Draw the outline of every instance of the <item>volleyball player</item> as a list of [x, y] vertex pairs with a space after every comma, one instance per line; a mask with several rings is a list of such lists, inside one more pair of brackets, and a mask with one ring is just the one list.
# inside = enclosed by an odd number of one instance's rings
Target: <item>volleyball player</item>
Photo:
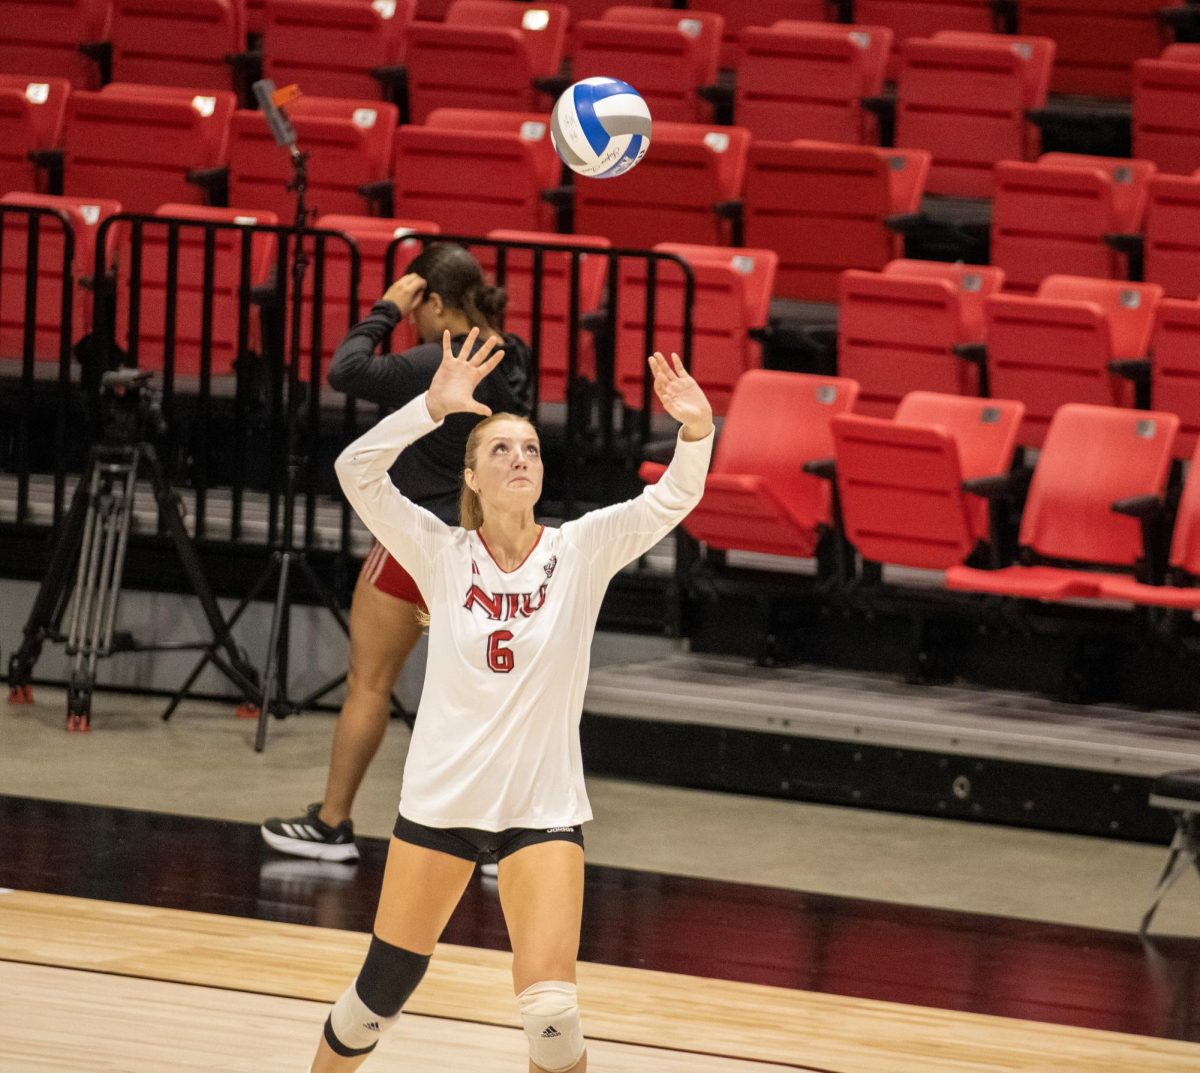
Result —
[[[460, 245], [433, 244], [415, 258], [404, 276], [391, 286], [362, 322], [352, 328], [335, 353], [327, 377], [332, 387], [360, 399], [388, 406], [402, 406], [427, 390], [441, 361], [440, 335], [447, 330], [459, 344], [471, 328], [501, 340], [508, 356], [503, 367], [480, 383], [479, 397], [494, 409], [528, 414], [532, 390], [528, 349], [519, 337], [499, 331], [506, 298], [503, 289], [487, 285], [478, 262]], [[277, 851], [320, 860], [349, 861], [358, 860], [351, 816], [356, 793], [386, 731], [394, 685], [423, 630], [417, 614], [426, 608], [420, 590], [409, 574], [377, 542], [365, 560], [355, 587], [350, 610], [350, 656], [346, 696], [335, 726], [324, 797], [297, 817], [268, 819], [261, 827], [262, 838]], [[447, 523], [457, 524], [461, 464], [468, 434], [480, 418], [472, 414], [457, 414], [400, 459], [391, 474], [403, 494]], [[378, 346], [406, 315], [411, 318], [421, 343], [399, 354], [376, 355]]]
[[[336, 466], [344, 492], [370, 530], [410, 573], [429, 601], [431, 620], [427, 671], [369, 951], [358, 976], [330, 1011], [311, 1072], [342, 1073], [357, 1068], [396, 1019], [418, 982], [479, 858], [489, 853], [499, 860], [499, 894], [513, 950], [513, 983], [534, 1071], [583, 1073], [587, 1066], [575, 986], [583, 893], [583, 825], [591, 816], [583, 775], [578, 732], [595, 623], [610, 577], [665, 536], [700, 500], [711, 452], [714, 425], [708, 400], [677, 358], [649, 357], [657, 398], [682, 426], [671, 463], [661, 480], [634, 499], [548, 529], [534, 521], [543, 475], [538, 435], [528, 420], [490, 410], [473, 395], [504, 357], [493, 336], [476, 349], [478, 333], [472, 330], [457, 355], [444, 334], [442, 361], [427, 393], [385, 419], [341, 453]], [[462, 480], [461, 527], [452, 527], [404, 497], [388, 477], [391, 465], [455, 414], [484, 415], [468, 438]]]

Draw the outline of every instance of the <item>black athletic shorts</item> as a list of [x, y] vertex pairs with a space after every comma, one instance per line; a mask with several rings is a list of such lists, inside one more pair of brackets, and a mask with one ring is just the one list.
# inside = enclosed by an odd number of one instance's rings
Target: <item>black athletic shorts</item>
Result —
[[446, 853], [473, 862], [496, 862], [527, 846], [558, 840], [571, 842], [583, 847], [584, 843], [581, 825], [538, 829], [516, 827], [497, 832], [468, 828], [436, 828], [416, 823], [399, 814], [393, 832], [395, 838], [418, 846]]

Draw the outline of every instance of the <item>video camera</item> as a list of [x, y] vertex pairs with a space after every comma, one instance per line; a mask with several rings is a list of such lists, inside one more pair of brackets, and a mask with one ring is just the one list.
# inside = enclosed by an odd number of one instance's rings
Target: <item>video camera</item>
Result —
[[103, 441], [110, 445], [133, 445], [143, 441], [161, 438], [167, 431], [161, 408], [161, 397], [150, 385], [154, 375], [153, 371], [134, 368], [120, 368], [103, 373], [101, 380], [101, 432]]

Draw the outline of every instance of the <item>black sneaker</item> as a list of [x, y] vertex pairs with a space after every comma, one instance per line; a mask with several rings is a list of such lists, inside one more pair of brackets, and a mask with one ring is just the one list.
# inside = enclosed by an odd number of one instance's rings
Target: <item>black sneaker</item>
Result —
[[274, 850], [290, 855], [325, 861], [345, 862], [359, 860], [359, 854], [354, 838], [352, 821], [345, 820], [334, 828], [318, 818], [322, 803], [318, 802], [309, 806], [304, 816], [288, 819], [270, 818], [259, 828], [263, 839]]

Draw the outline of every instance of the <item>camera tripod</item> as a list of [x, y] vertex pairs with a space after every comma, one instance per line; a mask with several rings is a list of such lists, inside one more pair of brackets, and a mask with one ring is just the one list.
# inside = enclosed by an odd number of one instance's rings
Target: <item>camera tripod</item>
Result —
[[[231, 638], [183, 520], [186, 512], [179, 494], [170, 486], [153, 445], [147, 442], [106, 442], [92, 447], [26, 625], [22, 643], [9, 662], [10, 703], [32, 703], [31, 676], [46, 641], [64, 642], [71, 661], [67, 696], [67, 730], [90, 730], [92, 697], [99, 660], [120, 652], [204, 649], [216, 667], [238, 688], [247, 703], [257, 703], [259, 696], [257, 672]], [[142, 471], [149, 476], [158, 509], [159, 524], [171, 540], [208, 621], [212, 641], [141, 643], [115, 626], [132, 521], [137, 480]], [[149, 375], [133, 370], [105, 373], [102, 385], [122, 394], [131, 387], [138, 389]], [[75, 563], [74, 585], [69, 584]], [[66, 633], [61, 627], [67, 616]]]

